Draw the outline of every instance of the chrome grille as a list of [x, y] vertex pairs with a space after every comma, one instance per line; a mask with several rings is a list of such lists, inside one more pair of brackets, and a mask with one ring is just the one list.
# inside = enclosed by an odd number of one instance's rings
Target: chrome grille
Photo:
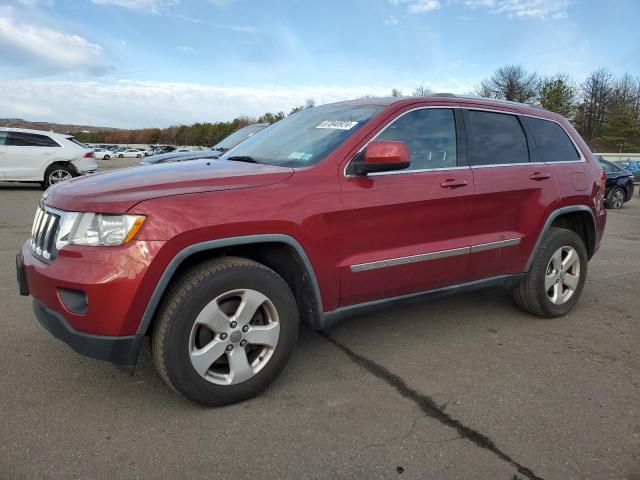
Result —
[[34, 220], [31, 237], [31, 251], [37, 257], [48, 262], [54, 259], [57, 252], [56, 247], [56, 239], [60, 221], [60, 216], [40, 206], [38, 206]]

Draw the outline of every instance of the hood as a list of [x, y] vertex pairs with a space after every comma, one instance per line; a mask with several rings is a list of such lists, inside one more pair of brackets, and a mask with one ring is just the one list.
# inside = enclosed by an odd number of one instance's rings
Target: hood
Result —
[[265, 186], [281, 182], [290, 177], [294, 172], [292, 168], [221, 160], [198, 160], [181, 163], [169, 163], [130, 168], [80, 177], [54, 185], [47, 190], [43, 198], [46, 205], [63, 210], [103, 213], [123, 213], [141, 201], [167, 196]]

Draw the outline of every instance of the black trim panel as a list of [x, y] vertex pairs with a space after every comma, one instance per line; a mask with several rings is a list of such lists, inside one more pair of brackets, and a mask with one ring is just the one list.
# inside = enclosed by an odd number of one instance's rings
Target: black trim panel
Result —
[[144, 337], [139, 335], [133, 336], [103, 336], [84, 333], [74, 330], [59, 313], [48, 308], [36, 300], [33, 300], [33, 310], [36, 317], [43, 327], [49, 331], [53, 336], [67, 344], [77, 352], [88, 357], [103, 360], [130, 367], [135, 366]]
[[505, 275], [483, 279], [461, 284], [439, 288], [431, 290], [393, 297], [342, 307], [330, 312], [324, 313], [321, 317], [321, 324], [317, 329], [325, 329], [346, 318], [353, 316], [372, 312], [393, 306], [401, 305], [423, 300], [432, 299], [459, 293], [495, 286], [505, 286], [514, 285], [522, 279], [525, 274], [521, 274]]

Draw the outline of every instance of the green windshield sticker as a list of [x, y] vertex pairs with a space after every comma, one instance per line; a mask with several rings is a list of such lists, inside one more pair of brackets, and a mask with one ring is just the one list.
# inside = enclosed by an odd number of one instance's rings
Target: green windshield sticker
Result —
[[289, 154], [288, 158], [290, 159], [303, 160], [307, 160], [311, 159], [313, 155], [311, 153], [299, 152], [293, 152]]

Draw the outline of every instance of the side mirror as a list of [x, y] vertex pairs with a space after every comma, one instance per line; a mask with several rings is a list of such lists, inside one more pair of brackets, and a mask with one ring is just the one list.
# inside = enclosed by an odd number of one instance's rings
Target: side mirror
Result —
[[365, 149], [362, 162], [353, 163], [354, 173], [359, 176], [365, 176], [370, 173], [400, 170], [409, 167], [410, 163], [410, 154], [407, 145], [403, 141], [380, 140], [374, 140]]

